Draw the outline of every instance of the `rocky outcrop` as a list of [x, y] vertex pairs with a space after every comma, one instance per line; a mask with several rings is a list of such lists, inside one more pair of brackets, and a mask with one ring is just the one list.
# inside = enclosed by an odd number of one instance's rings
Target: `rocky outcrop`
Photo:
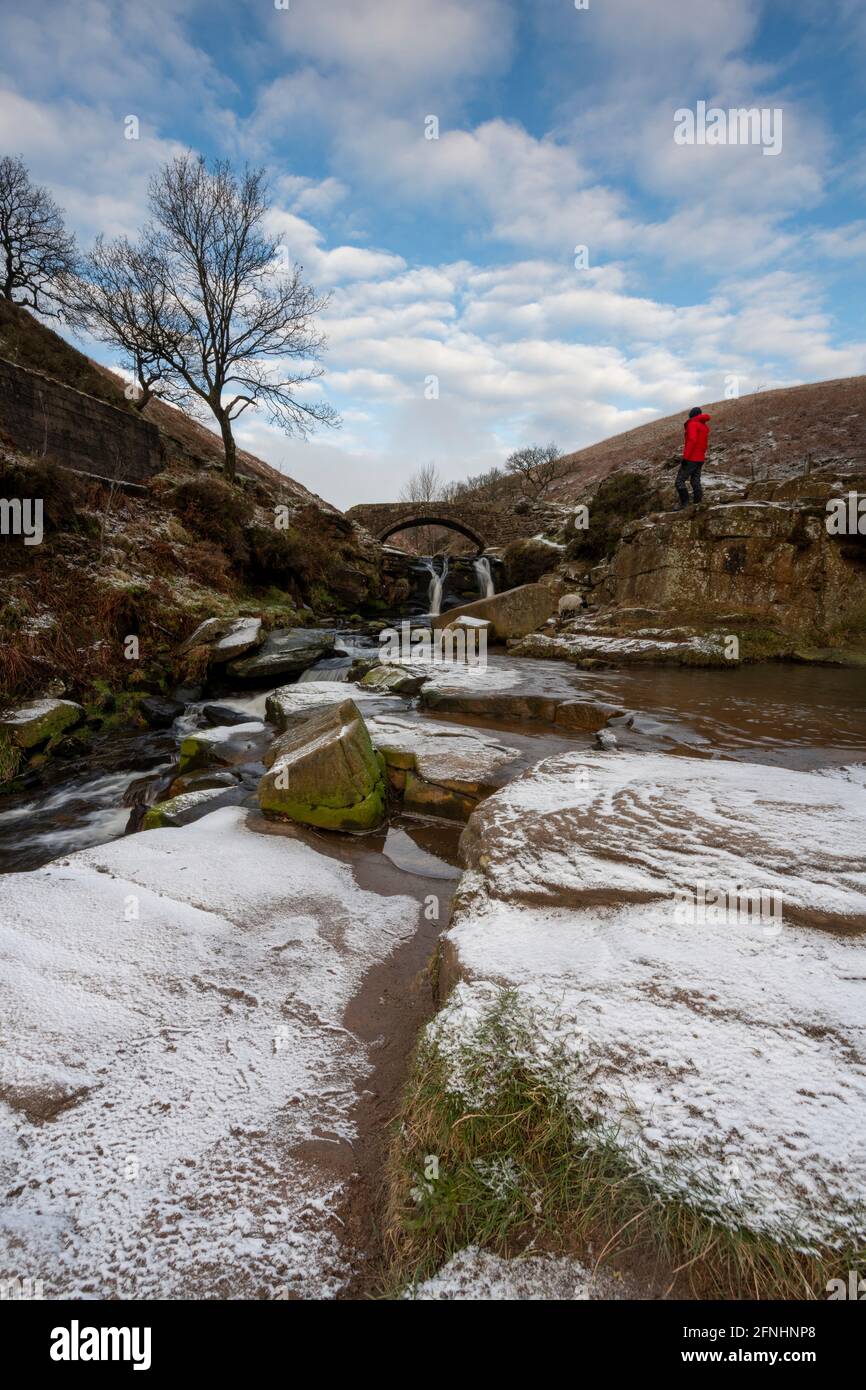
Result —
[[489, 621], [492, 629], [490, 638], [501, 642], [522, 636], [536, 629], [556, 610], [557, 595], [551, 587], [532, 583], [453, 609], [431, 620], [434, 631], [452, 625], [458, 617], [467, 616]]
[[483, 1097], [462, 1090], [460, 1057], [473, 1049], [494, 1052], [508, 1029], [484, 1033], [483, 1019], [506, 998], [514, 998], [527, 1065], [570, 1098], [579, 1132], [606, 1136], [661, 1195], [694, 1205], [722, 1224], [747, 1228], [799, 1246], [859, 1246], [866, 1232], [860, 1195], [866, 1183], [866, 1062], [861, 1042], [866, 1019], [859, 981], [866, 965], [866, 789], [854, 782], [748, 763], [648, 754], [570, 752], [538, 764], [479, 806], [460, 842], [465, 865], [442, 960], [442, 989], [457, 985], [433, 1029], [454, 1084], [468, 1106], [483, 1105]]
[[830, 629], [866, 603], [866, 536], [834, 536], [827, 529], [827, 501], [846, 492], [849, 485], [803, 478], [785, 483], [755, 485], [743, 499], [629, 523], [611, 563], [594, 575], [594, 594], [622, 605], [643, 605], [670, 610], [687, 620], [691, 616], [714, 617], [736, 608], [758, 615], [792, 632]]
[[266, 815], [332, 830], [357, 833], [376, 829], [385, 817], [386, 791], [382, 757], [374, 750], [369, 733], [354, 701], [346, 700], [312, 716], [296, 729], [284, 734], [270, 754], [270, 768], [259, 785], [259, 804]]

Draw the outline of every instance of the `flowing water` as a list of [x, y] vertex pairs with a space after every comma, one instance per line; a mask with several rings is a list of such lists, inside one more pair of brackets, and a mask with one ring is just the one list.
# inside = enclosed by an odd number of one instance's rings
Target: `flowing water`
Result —
[[431, 575], [428, 592], [428, 616], [435, 617], [440, 615], [443, 592], [449, 569], [449, 563], [448, 556], [443, 556], [441, 572], [437, 571], [434, 558], [424, 556], [421, 561], [422, 567]]
[[[666, 750], [675, 755], [736, 758], [805, 770], [866, 763], [866, 678], [861, 671], [770, 663], [731, 670], [642, 667], [583, 673], [564, 663], [533, 661], [493, 654], [489, 666], [516, 670], [542, 688], [546, 679], [565, 675], [581, 696], [608, 701], [625, 711], [612, 725], [621, 748]], [[95, 738], [91, 754], [66, 763], [55, 760], [12, 796], [0, 797], [0, 872], [25, 870], [81, 848], [106, 842], [124, 833], [133, 805], [146, 797], [149, 783], [163, 784], [168, 779], [181, 737], [204, 724], [203, 701], [189, 706], [170, 731], [114, 732]], [[493, 732], [519, 752], [516, 770], [567, 746], [590, 747], [591, 736], [564, 733], [544, 725], [441, 714], [434, 719]], [[353, 658], [376, 651], [372, 640], [352, 633], [341, 633], [337, 643], [339, 655], [325, 659], [303, 674], [300, 681], [346, 681]], [[267, 691], [220, 691], [218, 699], [251, 718], [264, 718]], [[421, 722], [430, 717], [409, 702], [384, 696], [381, 708]], [[403, 840], [392, 840], [388, 857], [416, 831], [410, 818], [402, 818]], [[435, 825], [427, 848], [436, 842]]]
[[491, 571], [490, 560], [485, 556], [480, 556], [473, 563], [478, 583], [479, 594], [482, 599], [492, 597], [495, 593], [495, 586]]

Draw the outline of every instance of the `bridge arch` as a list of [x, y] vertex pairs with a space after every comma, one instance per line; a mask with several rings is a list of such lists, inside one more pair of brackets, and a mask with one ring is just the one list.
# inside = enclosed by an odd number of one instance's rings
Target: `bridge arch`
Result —
[[377, 538], [383, 545], [389, 537], [400, 531], [422, 526], [437, 526], [458, 532], [477, 546], [479, 553], [486, 548], [487, 542], [477, 531], [462, 521], [444, 515], [410, 512], [405, 516], [395, 521], [389, 522], [377, 532]]

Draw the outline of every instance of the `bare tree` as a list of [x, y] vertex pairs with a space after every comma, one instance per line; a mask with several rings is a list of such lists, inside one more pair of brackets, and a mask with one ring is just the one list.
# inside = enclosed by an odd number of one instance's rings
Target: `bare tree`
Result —
[[73, 270], [76, 258], [75, 238], [66, 231], [62, 212], [46, 189], [33, 183], [21, 157], [7, 156], [0, 157], [0, 295], [42, 313], [57, 314], [56, 308], [49, 308], [58, 279]]
[[420, 467], [408, 480], [400, 492], [399, 500], [411, 502], [427, 502], [442, 499], [443, 484], [435, 465], [432, 461]]
[[84, 328], [99, 340], [123, 349], [122, 366], [132, 374], [136, 386], [130, 400], [141, 411], [155, 393], [179, 403], [189, 399], [189, 388], [174, 376], [159, 355], [159, 345], [167, 343], [174, 352], [183, 344], [184, 326], [166, 289], [167, 269], [149, 247], [132, 245], [125, 237], [107, 243], [100, 235], [91, 251], [83, 258], [76, 273], [63, 276], [58, 294], [66, 317], [75, 327]]
[[506, 461], [506, 471], [518, 478], [523, 495], [536, 500], [542, 497], [556, 476], [558, 461], [560, 457], [559, 448], [552, 442], [545, 446], [529, 446], [512, 453]]
[[305, 390], [324, 370], [317, 362], [325, 343], [313, 320], [328, 302], [302, 281], [299, 265], [279, 274], [281, 248], [264, 233], [263, 224], [269, 207], [263, 171], [246, 168], [238, 177], [228, 161], [216, 161], [209, 169], [203, 158], [188, 153], [172, 160], [151, 181], [149, 193], [153, 224], [143, 234], [163, 269], [169, 329], [147, 345], [164, 370], [209, 407], [221, 429], [227, 479], [235, 477], [236, 453], [232, 424], [249, 406], [264, 405], [270, 419], [288, 433], [303, 433], [314, 424], [338, 424], [337, 412]]

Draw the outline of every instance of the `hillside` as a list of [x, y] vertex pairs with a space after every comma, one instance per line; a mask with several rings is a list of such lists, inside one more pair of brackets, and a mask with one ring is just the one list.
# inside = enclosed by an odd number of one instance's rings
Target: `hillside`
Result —
[[[831, 466], [837, 472], [858, 471], [866, 461], [866, 376], [834, 380], [757, 393], [732, 400], [698, 403], [712, 416], [710, 448], [704, 479], [711, 483], [715, 474], [748, 481], [783, 477]], [[686, 409], [566, 455], [561, 462], [559, 475], [549, 491], [549, 500], [565, 502], [576, 500], [602, 478], [622, 469], [653, 475], [678, 461]]]
[[[40, 373], [121, 409], [134, 411], [124, 392], [126, 382], [121, 376], [87, 356], [21, 306], [0, 297], [0, 356], [18, 365]], [[161, 401], [151, 400], [141, 414], [159, 429], [168, 465], [203, 467], [222, 464], [222, 447], [220, 437], [204, 424], [178, 409]], [[237, 469], [242, 476], [254, 478], [275, 489], [275, 493], [335, 511], [332, 506], [294, 480], [245, 450], [237, 449]]]

